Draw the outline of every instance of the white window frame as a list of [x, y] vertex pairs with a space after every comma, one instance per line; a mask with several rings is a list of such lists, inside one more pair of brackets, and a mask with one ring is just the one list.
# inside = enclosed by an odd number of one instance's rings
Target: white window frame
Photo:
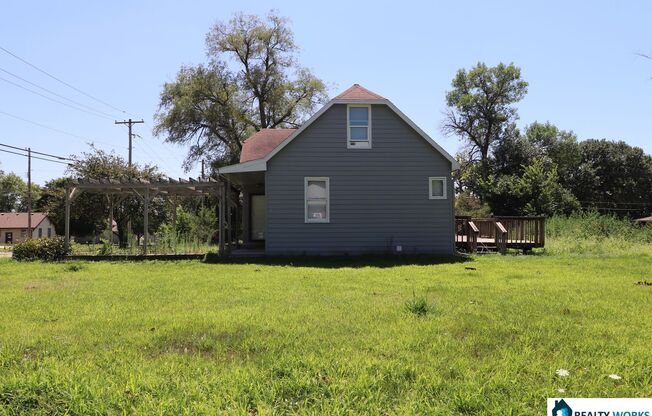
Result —
[[[330, 223], [330, 184], [329, 177], [304, 177], [304, 219], [305, 223]], [[322, 219], [308, 218], [308, 181], [324, 181], [326, 185], [326, 218]]]
[[[428, 181], [428, 185], [429, 193], [428, 195], [430, 200], [436, 200], [447, 199], [447, 178], [445, 177], [429, 177]], [[442, 186], [443, 191], [443, 195], [441, 196], [434, 196], [433, 194], [433, 190], [432, 183], [436, 180], [442, 181], [443, 187]]]
[[[347, 115], [347, 149], [372, 149], [372, 110], [371, 105], [367, 104], [349, 104], [346, 109]], [[366, 142], [362, 141], [355, 141], [356, 144], [352, 144], [351, 137], [351, 127], [364, 127], [362, 126], [350, 126], [350, 108], [356, 108], [368, 108], [368, 113], [367, 136], [368, 140]]]

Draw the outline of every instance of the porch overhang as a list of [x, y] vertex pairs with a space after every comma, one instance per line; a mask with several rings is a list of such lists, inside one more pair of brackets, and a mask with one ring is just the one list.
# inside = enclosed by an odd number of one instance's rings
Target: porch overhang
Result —
[[227, 166], [219, 168], [218, 171], [221, 174], [241, 173], [248, 172], [262, 172], [266, 171], [266, 163], [265, 159], [259, 159]]
[[259, 185], [265, 183], [266, 162], [262, 159], [257, 159], [252, 161], [226, 166], [218, 169], [218, 173], [230, 181], [234, 184], [246, 187]]

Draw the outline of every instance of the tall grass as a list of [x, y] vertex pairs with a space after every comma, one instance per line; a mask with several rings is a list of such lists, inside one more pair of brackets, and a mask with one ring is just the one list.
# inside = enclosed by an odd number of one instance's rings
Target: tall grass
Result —
[[574, 214], [567, 217], [560, 216], [551, 218], [546, 221], [546, 252], [550, 254], [565, 254], [598, 255], [604, 256], [624, 254], [643, 254], [652, 255], [652, 226], [635, 224], [632, 220], [625, 218], [620, 218], [613, 215], [604, 215], [594, 212], [587, 212]]

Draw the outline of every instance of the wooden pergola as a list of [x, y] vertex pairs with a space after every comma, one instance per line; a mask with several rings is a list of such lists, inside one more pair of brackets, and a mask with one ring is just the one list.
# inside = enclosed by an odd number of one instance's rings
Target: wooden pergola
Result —
[[[118, 203], [130, 196], [135, 196], [143, 202], [144, 209], [143, 218], [144, 231], [143, 240], [143, 255], [147, 255], [148, 245], [149, 206], [152, 199], [158, 196], [166, 199], [176, 208], [175, 198], [180, 197], [200, 197], [209, 195], [218, 197], [219, 237], [219, 252], [221, 256], [228, 252], [225, 248], [227, 240], [230, 246], [233, 239], [233, 228], [229, 224], [228, 210], [236, 200], [229, 180], [209, 178], [204, 179], [198, 178], [179, 179], [165, 178], [153, 181], [138, 179], [120, 178], [122, 179], [74, 179], [67, 181], [65, 189], [65, 244], [67, 250], [70, 240], [70, 214], [72, 202], [83, 192], [105, 194], [109, 199], [109, 215], [108, 222], [110, 231], [113, 219], [114, 196]], [[176, 209], [173, 209], [173, 228], [176, 222]]]

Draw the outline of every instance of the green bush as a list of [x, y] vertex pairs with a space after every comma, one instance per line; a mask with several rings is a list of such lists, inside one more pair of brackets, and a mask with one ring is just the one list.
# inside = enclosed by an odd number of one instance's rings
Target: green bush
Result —
[[27, 240], [14, 245], [13, 249], [12, 258], [18, 261], [31, 261], [35, 260], [52, 261], [62, 261], [71, 251], [70, 249], [66, 250], [64, 237], [56, 236], [51, 238], [43, 238]]

